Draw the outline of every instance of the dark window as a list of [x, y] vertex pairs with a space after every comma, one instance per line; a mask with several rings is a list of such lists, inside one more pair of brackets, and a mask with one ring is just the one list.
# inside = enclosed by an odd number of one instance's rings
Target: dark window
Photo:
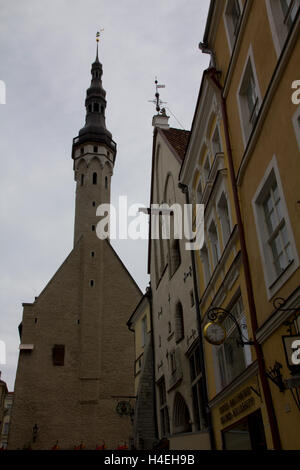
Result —
[[96, 203], [94, 200], [92, 203], [93, 208], [94, 206], [95, 208]]
[[105, 180], [105, 189], [109, 188], [108, 187], [108, 178], [106, 175]]
[[222, 432], [223, 444], [223, 450], [267, 450], [266, 440], [261, 412], [260, 409], [232, 426], [226, 430]]
[[183, 310], [182, 305], [180, 302], [176, 305], [175, 320], [175, 337], [176, 343], [180, 342], [184, 337], [184, 327]]
[[190, 363], [190, 368], [192, 391], [192, 395], [194, 418], [195, 426], [198, 431], [206, 427], [206, 414], [203, 401], [203, 382], [201, 366], [200, 357], [200, 350], [199, 345], [191, 355], [189, 359]]
[[160, 419], [161, 433], [162, 437], [165, 437], [170, 434], [170, 430], [169, 417], [167, 402], [166, 397], [166, 392], [165, 381], [166, 380], [162, 379], [158, 386], [159, 390], [159, 399], [160, 415]]
[[82, 148], [80, 150], [82, 155], [84, 152], [84, 147], [80, 147]]
[[90, 280], [90, 286], [93, 287], [94, 285], [94, 280]]
[[81, 186], [83, 186], [84, 182], [84, 176], [85, 175], [81, 174]]
[[92, 231], [95, 231], [95, 225], [92, 225]]
[[93, 174], [93, 185], [96, 185], [97, 183], [97, 174], [95, 171]]
[[52, 355], [53, 365], [58, 366], [64, 366], [65, 348], [65, 346], [63, 345], [54, 345], [54, 346], [52, 349]]
[[88, 112], [92, 112], [92, 106], [90, 103], [88, 106]]
[[97, 153], [98, 151], [98, 146], [94, 146], [94, 153]]
[[95, 256], [95, 252], [93, 250], [91, 253], [91, 257], [94, 257]]
[[104, 106], [101, 106], [101, 113], [104, 114]]
[[94, 103], [94, 112], [99, 112], [99, 104], [98, 103]]

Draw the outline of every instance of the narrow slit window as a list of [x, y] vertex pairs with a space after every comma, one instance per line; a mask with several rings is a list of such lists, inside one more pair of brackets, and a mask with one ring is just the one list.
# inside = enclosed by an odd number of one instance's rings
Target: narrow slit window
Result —
[[63, 345], [54, 345], [54, 346], [52, 349], [52, 357], [53, 365], [58, 366], [64, 366], [65, 352], [65, 346]]
[[108, 189], [108, 178], [106, 175], [105, 180], [105, 189]]
[[94, 103], [94, 112], [99, 112], [99, 103]]
[[85, 175], [81, 174], [81, 186], [85, 185], [84, 184], [84, 176]]
[[97, 185], [97, 174], [95, 171], [93, 174], [93, 185]]

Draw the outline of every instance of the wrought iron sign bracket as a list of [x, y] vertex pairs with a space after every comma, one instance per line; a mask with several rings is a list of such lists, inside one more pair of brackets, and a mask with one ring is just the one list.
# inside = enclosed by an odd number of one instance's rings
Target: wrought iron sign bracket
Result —
[[255, 344], [254, 341], [250, 340], [246, 337], [243, 334], [240, 326], [236, 318], [227, 310], [220, 307], [213, 307], [208, 311], [207, 315], [208, 319], [212, 322], [221, 323], [223, 322], [225, 318], [229, 317], [233, 322], [237, 328], [239, 336], [239, 340], [237, 340], [237, 344], [242, 347], [247, 346], [252, 346]]

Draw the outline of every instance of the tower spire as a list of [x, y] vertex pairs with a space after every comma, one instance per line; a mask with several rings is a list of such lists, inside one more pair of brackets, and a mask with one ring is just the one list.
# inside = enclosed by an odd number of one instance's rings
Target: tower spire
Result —
[[81, 129], [80, 129], [78, 137], [74, 139], [74, 143], [81, 144], [90, 141], [106, 144], [115, 153], [115, 145], [112, 139], [111, 133], [107, 130], [105, 121], [106, 99], [106, 92], [102, 85], [102, 77], [103, 71], [101, 62], [99, 60], [99, 56], [98, 45], [100, 40], [101, 34], [104, 29], [100, 29], [96, 34], [96, 58], [91, 67], [91, 82], [90, 86], [87, 90], [85, 103], [86, 113], [85, 126]]

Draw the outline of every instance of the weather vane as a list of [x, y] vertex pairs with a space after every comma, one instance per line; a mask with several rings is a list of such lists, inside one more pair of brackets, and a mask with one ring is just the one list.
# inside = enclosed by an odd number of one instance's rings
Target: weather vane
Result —
[[100, 31], [97, 31], [96, 36], [96, 40], [97, 46], [96, 50], [97, 56], [98, 58], [98, 46], [100, 39], [100, 37], [103, 30], [104, 32], [104, 29], [100, 29]]
[[104, 27], [103, 29], [99, 29], [101, 30], [97, 32], [96, 35], [96, 42], [99, 43], [100, 37], [103, 30], [104, 32]]
[[166, 104], [167, 103], [160, 100], [160, 96], [158, 90], [158, 89], [163, 88], [165, 88], [165, 85], [162, 85], [158, 84], [157, 77], [155, 77], [155, 82], [156, 88], [155, 99], [153, 100], [149, 100], [149, 102], [154, 103], [156, 106], [156, 111], [159, 113], [161, 109], [161, 105], [164, 104]]

